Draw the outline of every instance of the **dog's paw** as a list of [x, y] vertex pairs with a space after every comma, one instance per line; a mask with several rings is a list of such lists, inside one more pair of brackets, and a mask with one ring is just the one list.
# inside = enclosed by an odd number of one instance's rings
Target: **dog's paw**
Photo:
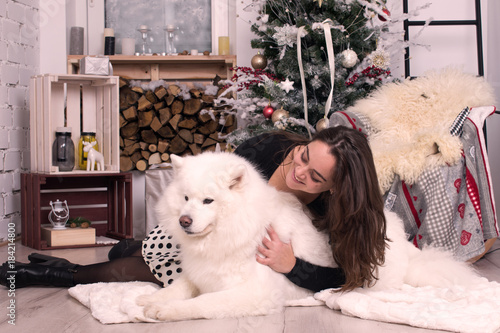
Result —
[[146, 317], [162, 321], [175, 321], [197, 319], [206, 317], [197, 311], [193, 311], [193, 308], [187, 302], [183, 301], [170, 301], [168, 302], [157, 302], [148, 304], [144, 306], [144, 314]]
[[151, 303], [144, 306], [144, 314], [146, 317], [162, 321], [170, 321], [179, 320], [183, 319], [179, 317], [175, 307], [167, 303]]
[[153, 319], [159, 319], [158, 316], [158, 315], [161, 311], [161, 307], [159, 304], [155, 303], [146, 303], [148, 304], [144, 304], [144, 313], [145, 317]]

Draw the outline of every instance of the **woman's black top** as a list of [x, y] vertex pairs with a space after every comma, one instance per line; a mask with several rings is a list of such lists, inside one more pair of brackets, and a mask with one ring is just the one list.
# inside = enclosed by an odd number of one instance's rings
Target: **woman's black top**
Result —
[[[282, 134], [262, 134], [246, 141], [239, 145], [235, 151], [235, 153], [250, 161], [262, 174], [268, 181], [277, 168], [285, 158], [287, 154], [295, 143]], [[299, 286], [316, 292], [324, 289], [341, 287], [345, 282], [345, 276], [343, 270], [339, 268], [333, 268], [314, 265], [296, 257], [296, 263], [292, 270], [285, 275], [290, 281]], [[310, 209], [317, 212], [323, 213], [325, 208], [323, 203], [319, 198], [307, 205]]]

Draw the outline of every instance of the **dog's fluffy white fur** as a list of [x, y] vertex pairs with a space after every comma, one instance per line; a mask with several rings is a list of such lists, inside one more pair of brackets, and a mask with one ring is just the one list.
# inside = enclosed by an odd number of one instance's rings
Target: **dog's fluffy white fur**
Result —
[[421, 287], [428, 286], [446, 288], [454, 286], [459, 286], [466, 287], [479, 282], [481, 278], [470, 265], [464, 262], [457, 261], [450, 252], [439, 248], [427, 247], [422, 250], [415, 247], [412, 243], [408, 241], [404, 229], [404, 224], [396, 213], [385, 210], [385, 214], [387, 223], [387, 229], [386, 233], [388, 238], [387, 247], [385, 253], [385, 263], [378, 270], [377, 275], [378, 279], [375, 285], [370, 288], [374, 290], [380, 290], [399, 289], [405, 284], [417, 287]]
[[463, 108], [468, 107], [490, 106], [496, 102], [492, 86], [481, 77], [465, 73], [457, 67], [449, 67], [444, 69], [427, 71], [425, 75], [412, 80], [408, 79], [383, 85], [368, 97], [360, 100], [346, 110], [366, 116], [373, 127], [373, 132], [369, 135], [370, 145], [373, 153], [380, 185], [384, 192], [390, 188], [395, 173], [408, 183], [414, 183], [425, 168], [455, 163], [460, 159], [462, 146], [459, 138], [449, 134], [450, 126]]
[[[182, 247], [182, 275], [171, 284], [154, 295], [139, 297], [138, 304], [145, 305], [145, 316], [162, 320], [177, 320], [199, 318], [215, 318], [270, 314], [281, 310], [286, 300], [304, 298], [312, 293], [293, 284], [282, 274], [256, 262], [257, 246], [267, 234], [266, 228], [271, 224], [284, 242], [291, 241], [296, 256], [318, 265], [334, 266], [333, 260], [326, 235], [317, 231], [312, 225], [301, 204], [293, 195], [276, 190], [268, 184], [249, 162], [235, 154], [207, 152], [196, 156], [183, 157], [173, 156], [174, 178], [159, 201], [158, 214], [160, 224], [172, 233]], [[185, 221], [183, 227], [179, 220]]]
[[[257, 246], [267, 234], [266, 228], [272, 225], [282, 241], [291, 242], [295, 255], [313, 264], [335, 267], [327, 237], [315, 229], [299, 201], [291, 194], [279, 192], [269, 185], [249, 162], [234, 154], [226, 153], [204, 153], [199, 155], [181, 158], [172, 156], [175, 175], [159, 202], [158, 213], [161, 225], [172, 233], [182, 247], [182, 274], [171, 285], [151, 295], [142, 295], [137, 298], [137, 304], [143, 305], [146, 317], [162, 320], [183, 320], [199, 318], [216, 318], [271, 314], [280, 311], [287, 301], [305, 298], [313, 293], [291, 283], [285, 276], [256, 262]], [[395, 214], [387, 212], [389, 245], [386, 255], [386, 264], [378, 269], [379, 280], [373, 288], [387, 289], [400, 287], [404, 283], [415, 285], [444, 285], [457, 282], [467, 284], [476, 276], [465, 264], [456, 262], [450, 257], [436, 250], [429, 260], [422, 256], [422, 252], [406, 241], [402, 223]], [[437, 257], [440, 271], [437, 275], [427, 268], [430, 262], [436, 262]], [[414, 260], [420, 260], [419, 266], [415, 267]]]

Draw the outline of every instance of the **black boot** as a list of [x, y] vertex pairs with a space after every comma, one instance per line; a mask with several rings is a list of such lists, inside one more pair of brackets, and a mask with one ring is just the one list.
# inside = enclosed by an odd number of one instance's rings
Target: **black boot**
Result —
[[30, 263], [54, 267], [67, 268], [72, 269], [76, 269], [79, 265], [71, 263], [71, 262], [66, 259], [46, 255], [38, 253], [33, 253], [28, 256]]
[[69, 287], [75, 286], [73, 275], [76, 271], [76, 270], [68, 268], [54, 267], [30, 263], [29, 264], [19, 263], [16, 262], [13, 267], [7, 262], [0, 267], [0, 284], [10, 288], [20, 288], [37, 285], [40, 286]]
[[126, 239], [122, 239], [116, 244], [112, 247], [108, 253], [108, 259], [111, 260], [130, 256], [142, 247], [142, 240]]

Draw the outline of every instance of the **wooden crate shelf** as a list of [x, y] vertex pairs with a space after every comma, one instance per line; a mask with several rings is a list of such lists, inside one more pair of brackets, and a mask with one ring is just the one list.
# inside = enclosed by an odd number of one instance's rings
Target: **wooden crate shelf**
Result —
[[21, 173], [22, 232], [22, 244], [38, 250], [60, 248], [70, 248], [96, 246], [100, 244], [90, 245], [77, 245], [53, 247], [49, 247], [46, 241], [42, 239], [42, 225], [50, 225], [48, 214], [50, 210], [49, 202], [58, 199], [62, 201], [66, 200], [69, 206], [70, 218], [80, 216], [87, 218], [93, 222], [91, 226], [96, 229], [96, 236], [104, 236], [116, 239], [133, 238], [132, 211], [132, 173], [117, 173], [112, 174], [95, 172], [78, 175], [68, 173], [60, 174]]
[[[65, 174], [69, 172], [60, 172], [57, 166], [52, 165], [52, 147], [55, 137], [56, 127], [72, 127], [72, 140], [77, 148], [82, 132], [95, 132], [99, 147], [99, 151], [104, 155], [105, 173], [120, 173], [119, 162], [120, 151], [119, 140], [119, 77], [115, 76], [43, 74], [32, 77], [30, 83], [30, 172]], [[75, 169], [69, 173], [77, 174], [88, 173], [89, 171], [78, 169], [78, 161], [75, 161]], [[75, 152], [75, 157], [79, 155]]]

